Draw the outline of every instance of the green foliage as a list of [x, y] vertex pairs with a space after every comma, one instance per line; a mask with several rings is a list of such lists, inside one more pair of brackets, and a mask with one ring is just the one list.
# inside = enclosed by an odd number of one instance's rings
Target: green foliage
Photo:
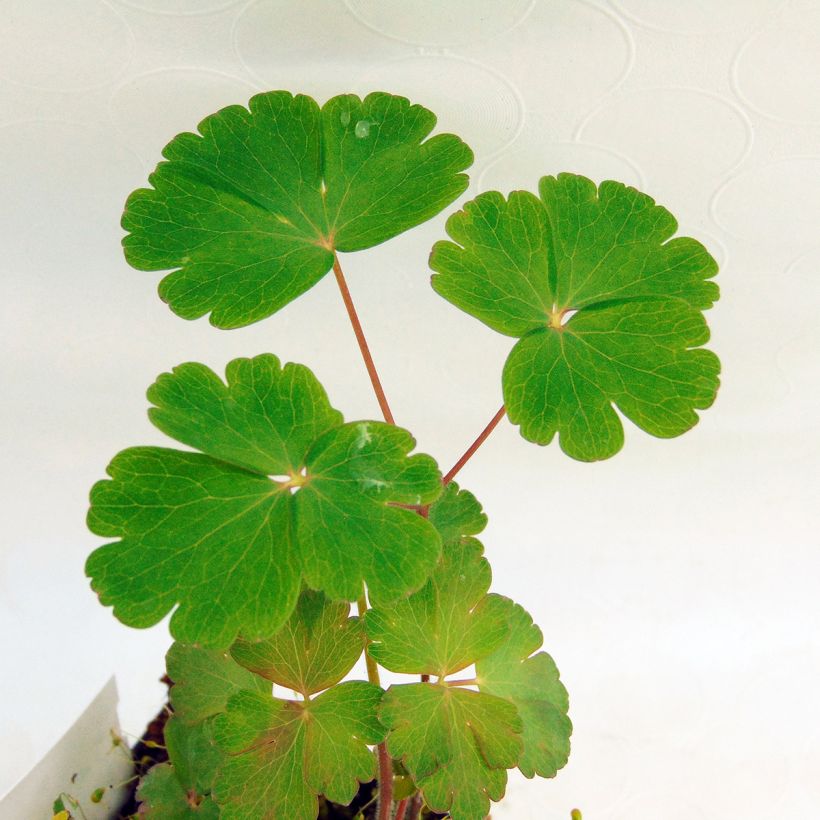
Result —
[[[346, 423], [310, 370], [268, 354], [229, 362], [224, 380], [203, 364], [185, 363], [160, 376], [148, 392], [152, 424], [189, 450], [135, 446], [114, 456], [106, 479], [92, 487], [89, 528], [113, 540], [93, 551], [85, 567], [100, 598], [126, 624], [146, 628], [173, 611], [170, 630], [177, 640], [167, 654], [173, 714], [164, 731], [170, 762], [154, 767], [139, 785], [140, 816], [237, 820], [315, 820], [321, 798], [345, 804], [377, 773], [375, 744], [387, 778], [378, 787], [398, 800], [420, 791], [427, 806], [456, 820], [482, 820], [506, 789], [507, 770], [516, 766], [527, 776], [552, 777], [567, 762], [571, 731], [566, 690], [529, 614], [511, 600], [489, 592], [492, 574], [478, 539], [488, 520], [475, 496], [443, 478], [406, 429], [370, 420]], [[710, 335], [702, 313], [718, 298], [715, 261], [697, 241], [678, 236], [675, 218], [646, 195], [621, 184], [564, 174], [540, 179], [539, 192], [483, 193], [447, 220], [448, 241], [436, 243], [430, 259], [437, 293], [516, 342], [501, 374], [506, 412], [528, 440], [547, 445], [558, 433], [561, 449], [581, 461], [609, 458], [623, 446], [621, 414], [652, 435], [674, 437], [693, 427], [718, 390], [719, 361], [703, 347]], [[337, 254], [371, 248], [431, 218], [465, 191], [472, 152], [456, 135], [430, 136], [437, 120], [430, 110], [383, 92], [335, 97], [321, 106], [308, 97], [275, 90], [218, 112], [170, 142], [147, 187], [130, 195], [122, 221], [126, 259], [139, 270], [167, 270], [159, 294], [179, 316], [229, 328], [251, 324], [281, 309], [335, 268], [342, 285]], [[425, 678], [380, 689], [377, 667]], [[343, 681], [366, 649], [369, 682]], [[357, 337], [375, 386], [375, 369], [355, 318]], [[365, 618], [350, 616], [352, 600], [365, 610]], [[386, 820], [393, 807], [388, 798], [378, 816]], [[474, 665], [475, 678], [451, 677]], [[296, 699], [283, 699], [274, 685], [292, 691]], [[54, 815], [69, 813], [58, 799]]]
[[[287, 624], [270, 638], [253, 644], [240, 638], [228, 653], [175, 643], [169, 651], [166, 665], [174, 681], [170, 700], [175, 711], [164, 732], [171, 762], [155, 768], [139, 787], [144, 812], [154, 812], [156, 817], [189, 817], [197, 813], [226, 818], [294, 817], [315, 819], [320, 792], [336, 802], [350, 802], [360, 781], [370, 780], [375, 772], [374, 756], [368, 746], [381, 740], [385, 734], [375, 712], [383, 690], [368, 683], [354, 682], [333, 686], [347, 674], [362, 653], [364, 638], [359, 618], [348, 618], [349, 604], [329, 601], [321, 592], [304, 590]], [[283, 700], [273, 697], [272, 682], [303, 692], [304, 701]], [[326, 687], [327, 691], [312, 700], [309, 696]]]
[[264, 355], [233, 360], [226, 366], [226, 382], [204, 365], [193, 363], [179, 365], [170, 373], [161, 374], [147, 392], [147, 397], [153, 406], [149, 410], [149, 417], [154, 425], [169, 436], [214, 458], [262, 474], [285, 475], [304, 466], [305, 453], [317, 439], [343, 422], [342, 414], [331, 406], [327, 395], [309, 368], [290, 362], [281, 367], [276, 356]]
[[491, 579], [491, 571], [480, 543], [473, 538], [461, 543], [452, 543], [445, 546], [440, 564], [424, 587], [418, 592], [390, 607], [375, 607], [366, 613], [366, 631], [371, 642], [367, 651], [380, 665], [395, 672], [428, 674], [442, 677], [460, 671], [497, 648], [508, 634], [506, 601], [498, 595], [486, 595]]
[[270, 693], [271, 685], [248, 671], [233, 660], [230, 654], [222, 651], [175, 643], [166, 654], [166, 666], [168, 674], [173, 683], [170, 694], [170, 701], [177, 719], [187, 725], [196, 725], [223, 711], [230, 697], [240, 691], [247, 690]]
[[438, 500], [430, 507], [428, 515], [430, 521], [439, 532], [443, 543], [459, 542], [463, 536], [479, 535], [487, 526], [487, 517], [480, 504], [472, 493], [466, 490], [461, 490], [456, 482], [451, 481], [447, 484]]
[[210, 797], [214, 775], [222, 759], [222, 755], [211, 738], [209, 724], [186, 725], [177, 718], [171, 717], [166, 724], [164, 732], [170, 762], [154, 766], [140, 782], [137, 794], [140, 804], [140, 815], [165, 820], [215, 820], [220, 817], [219, 809]]
[[166, 655], [166, 668], [173, 682], [170, 694], [173, 716], [165, 723], [164, 736], [170, 762], [154, 766], [140, 782], [137, 797], [141, 801], [140, 814], [159, 818], [219, 818], [219, 810], [211, 797], [214, 780], [225, 756], [215, 744], [212, 733], [214, 717], [225, 710], [228, 698], [241, 691], [270, 694], [271, 685], [241, 667], [225, 652], [174, 643]]
[[[678, 436], [698, 422], [696, 410], [710, 407], [718, 387], [719, 359], [701, 347], [710, 336], [701, 312], [719, 296], [712, 278], [718, 266], [702, 245], [689, 237], [672, 238], [678, 226], [673, 216], [644, 194], [611, 180], [596, 187], [590, 180], [569, 173], [540, 180], [540, 197], [518, 190], [506, 199], [496, 191], [482, 194], [448, 219], [447, 230], [453, 242], [437, 242], [430, 259], [436, 292], [499, 332], [519, 338], [505, 365], [502, 381], [507, 413], [526, 439], [545, 445], [558, 433], [562, 449], [572, 457], [587, 461], [611, 457], [623, 445], [623, 428], [613, 404], [637, 426], [658, 437]], [[567, 311], [578, 311], [564, 322]]]
[[506, 699], [515, 705], [523, 725], [523, 753], [517, 763], [518, 767], [526, 777], [553, 777], [568, 761], [572, 726], [567, 714], [569, 705], [567, 692], [560, 680], [558, 671], [552, 658], [545, 652], [534, 653], [541, 647], [543, 640], [541, 631], [522, 607], [507, 600], [509, 636], [495, 651], [476, 662], [476, 678], [480, 691]]
[[350, 605], [346, 602], [331, 602], [322, 593], [304, 590], [290, 619], [275, 635], [268, 639], [256, 642], [239, 639], [233, 646], [231, 652], [234, 659], [244, 667], [269, 680], [308, 697], [339, 682], [350, 670], [362, 653], [364, 646], [364, 635], [359, 618], [349, 618]]
[[506, 769], [515, 766], [521, 751], [521, 721], [513, 705], [500, 698], [468, 690], [426, 683], [391, 686], [386, 694], [378, 716], [389, 729], [388, 748], [391, 754], [400, 757], [424, 795], [426, 803], [435, 811], [449, 813], [453, 820], [484, 820], [490, 808], [490, 800], [499, 800], [504, 794], [507, 778]]
[[366, 580], [373, 600], [391, 601], [425, 582], [440, 553], [440, 537], [432, 525], [413, 511], [394, 506], [428, 504], [440, 494], [440, 474], [434, 461], [427, 455], [408, 455], [416, 443], [406, 430], [379, 422], [342, 423], [312, 373], [304, 366], [289, 364], [282, 368], [274, 355], [232, 361], [227, 368], [228, 385], [202, 364], [185, 364], [160, 377], [148, 394], [157, 403], [151, 420], [182, 442], [204, 450], [199, 454], [155, 447], [130, 448], [117, 455], [107, 469], [111, 479], [93, 486], [88, 522], [92, 532], [121, 540], [96, 549], [88, 559], [86, 570], [103, 603], [113, 605], [116, 616], [126, 624], [143, 627], [156, 623], [177, 604], [170, 630], [182, 642], [225, 649], [240, 633], [251, 641], [267, 637], [280, 628], [292, 612], [303, 581], [337, 599], [356, 600]]
[[141, 270], [174, 270], [160, 284], [160, 295], [178, 315], [189, 320], [211, 313], [211, 323], [224, 329], [246, 325], [270, 315], [310, 288], [330, 270], [335, 251], [356, 251], [374, 246], [434, 216], [467, 188], [468, 179], [462, 171], [472, 163], [472, 151], [457, 137], [444, 133], [428, 139], [437, 119], [430, 111], [401, 97], [378, 92], [361, 99], [352, 95], [336, 96], [321, 107], [309, 97], [277, 91], [253, 96], [248, 107], [230, 106], [200, 122], [199, 134], [181, 133], [162, 151], [165, 157], [148, 180], [153, 188], [136, 190], [128, 200], [121, 225], [130, 234], [122, 241], [129, 264]]
[[[441, 560], [425, 587], [391, 607], [373, 607], [365, 616], [369, 655], [394, 672], [421, 673], [437, 677], [435, 682], [391, 686], [384, 699], [378, 716], [390, 731], [386, 743], [391, 754], [400, 758], [433, 810], [449, 813], [454, 820], [484, 820], [492, 800], [499, 800], [504, 794], [508, 769], [518, 765], [526, 775], [552, 776], [567, 761], [571, 723], [567, 717], [568, 699], [554, 664], [545, 652], [530, 657], [541, 645], [541, 634], [525, 611], [507, 598], [488, 593], [492, 575], [480, 543], [473, 536], [482, 530], [487, 520], [474, 496], [451, 484], [429, 512], [430, 519], [438, 528], [445, 544]], [[475, 663], [478, 692], [461, 688], [445, 678]]]
[[371, 683], [353, 681], [338, 685], [310, 701], [283, 701], [256, 693], [240, 692], [229, 700], [227, 712], [216, 719], [215, 733], [217, 741], [228, 757], [217, 778], [215, 793], [223, 820], [272, 820], [286, 817], [295, 820], [315, 820], [318, 810], [318, 793], [338, 803], [350, 803], [360, 783], [372, 779], [376, 772], [375, 758], [368, 745], [380, 742], [386, 733], [375, 713], [383, 692]]

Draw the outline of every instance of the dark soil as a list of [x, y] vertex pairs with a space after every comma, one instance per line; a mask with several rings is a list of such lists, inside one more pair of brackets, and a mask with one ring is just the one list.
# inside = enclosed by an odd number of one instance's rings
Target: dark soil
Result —
[[[118, 820], [128, 820], [137, 816], [139, 805], [136, 798], [136, 792], [141, 778], [154, 766], [167, 761], [168, 757], [164, 741], [164, 726], [173, 711], [167, 703], [148, 725], [144, 733], [132, 750], [132, 756], [137, 777], [132, 781], [127, 799], [119, 811]], [[362, 784], [356, 796], [349, 806], [338, 805], [320, 798], [319, 814], [316, 820], [354, 820], [362, 811], [366, 820], [375, 820], [376, 808], [375, 796], [376, 780]], [[446, 816], [424, 810], [421, 820], [436, 820]], [[169, 687], [173, 684], [166, 675], [160, 680]]]
[[[136, 793], [139, 781], [153, 766], [168, 761], [168, 756], [164, 741], [164, 726], [171, 714], [170, 705], [166, 704], [158, 714], [151, 720], [142, 736], [131, 750], [136, 776], [131, 782], [127, 800], [120, 809], [118, 817], [122, 820], [133, 817], [137, 814], [139, 805], [136, 799]], [[160, 679], [170, 688], [171, 682], [167, 675]]]

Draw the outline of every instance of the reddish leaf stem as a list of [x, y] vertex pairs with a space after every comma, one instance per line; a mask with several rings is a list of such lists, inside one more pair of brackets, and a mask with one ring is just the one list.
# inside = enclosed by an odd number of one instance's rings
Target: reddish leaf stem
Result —
[[390, 424], [396, 424], [390, 408], [371, 354], [338, 258], [334, 252], [333, 269], [337, 283], [356, 337], [366, 368], [378, 402], [385, 421]]
[[443, 681], [449, 686], [464, 686], [477, 685], [479, 681], [475, 678], [453, 680], [449, 680]]
[[503, 404], [493, 418], [447, 474], [443, 477], [442, 482], [445, 485], [449, 483], [470, 459], [489, 436], [504, 417], [506, 413], [506, 409]]
[[382, 743], [377, 746], [378, 754], [379, 770], [378, 793], [377, 820], [391, 820], [392, 816], [393, 802], [392, 796], [393, 788], [393, 782], [392, 761], [387, 751], [386, 744]]
[[403, 798], [397, 805], [396, 811], [395, 815], [394, 820], [404, 820], [407, 807], [409, 802], [409, 798]]
[[422, 807], [422, 797], [420, 792], [416, 792], [411, 799], [407, 816], [407, 820], [417, 820], [419, 819]]

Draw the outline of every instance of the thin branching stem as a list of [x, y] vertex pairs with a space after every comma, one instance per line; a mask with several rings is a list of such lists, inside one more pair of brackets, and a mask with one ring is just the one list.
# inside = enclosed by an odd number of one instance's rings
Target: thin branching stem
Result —
[[333, 269], [340, 292], [351, 323], [372, 385], [383, 416], [386, 422], [390, 424], [395, 424], [394, 417], [390, 408], [371, 354], [337, 255], [334, 253]]
[[506, 409], [503, 404], [501, 407], [484, 429], [451, 469], [442, 479], [443, 484], [448, 484], [464, 466], [480, 447], [489, 436], [504, 417], [506, 413]]

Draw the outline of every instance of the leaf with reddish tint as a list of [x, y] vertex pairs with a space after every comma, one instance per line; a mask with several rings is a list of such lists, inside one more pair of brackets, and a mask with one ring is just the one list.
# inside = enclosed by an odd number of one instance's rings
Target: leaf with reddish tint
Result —
[[383, 741], [385, 731], [377, 717], [376, 710], [383, 694], [380, 688], [369, 683], [355, 681], [338, 685], [309, 701], [283, 701], [256, 693], [242, 692], [230, 699], [226, 713], [216, 718], [215, 737], [228, 759], [217, 777], [214, 792], [223, 820], [315, 820], [318, 812], [318, 795], [323, 794], [333, 802], [347, 804], [356, 796], [359, 785], [376, 776], [376, 759], [369, 746]]

